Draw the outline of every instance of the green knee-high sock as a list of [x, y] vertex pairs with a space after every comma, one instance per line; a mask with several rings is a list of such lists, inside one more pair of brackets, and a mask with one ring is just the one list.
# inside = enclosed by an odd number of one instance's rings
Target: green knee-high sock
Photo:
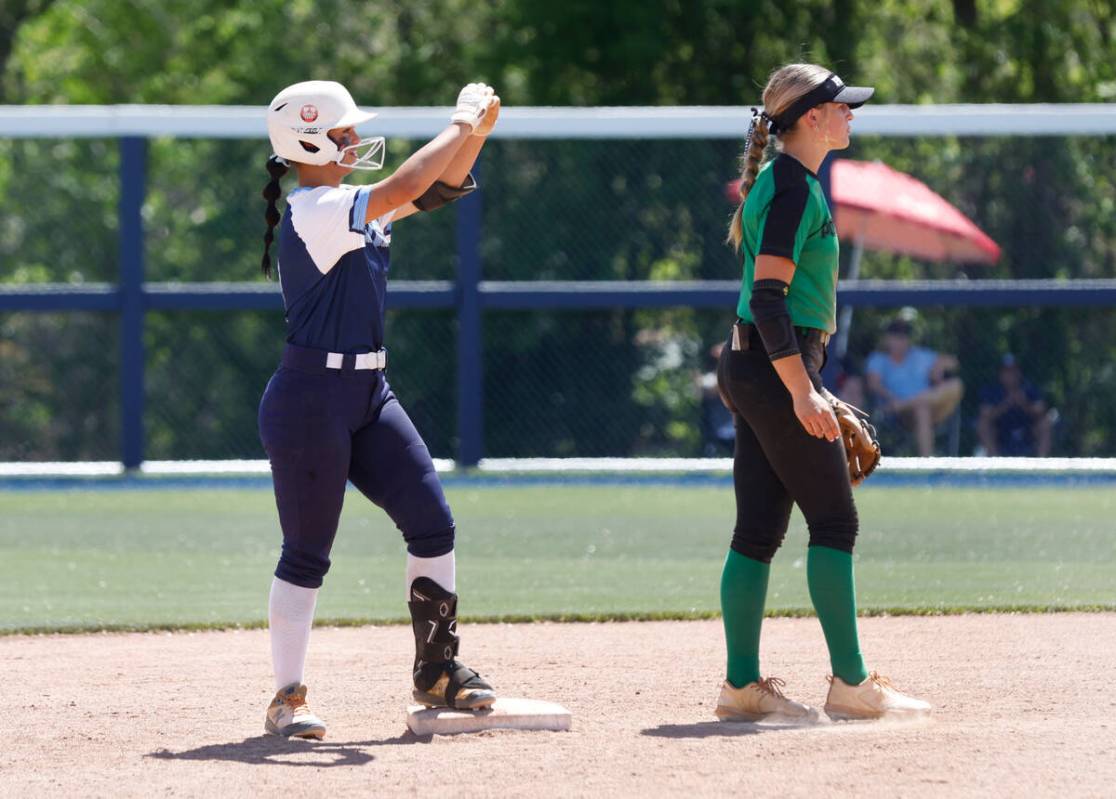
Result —
[[861, 653], [858, 640], [853, 562], [851, 553], [823, 546], [811, 546], [808, 551], [807, 564], [807, 577], [810, 596], [823, 630], [829, 651], [833, 673], [850, 685], [860, 684], [868, 675]]
[[724, 565], [721, 584], [721, 602], [727, 649], [727, 680], [737, 688], [760, 679], [759, 660], [759, 645], [770, 569], [769, 565], [742, 555], [730, 549]]

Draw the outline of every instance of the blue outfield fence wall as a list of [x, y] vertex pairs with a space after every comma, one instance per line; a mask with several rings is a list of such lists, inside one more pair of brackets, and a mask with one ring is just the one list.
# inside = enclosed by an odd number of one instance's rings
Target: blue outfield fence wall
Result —
[[[0, 108], [0, 137], [116, 137], [119, 161], [117, 282], [0, 283], [0, 312], [110, 314], [118, 334], [119, 363], [116, 371], [119, 459], [128, 468], [136, 468], [149, 458], [150, 442], [145, 442], [145, 388], [150, 386], [144, 340], [153, 313], [280, 311], [282, 305], [276, 282], [179, 282], [147, 279], [152, 232], [144, 229], [148, 182], [155, 137], [263, 138], [260, 109], [211, 109], [85, 108], [76, 116], [65, 109]], [[652, 279], [510, 280], [506, 264], [491, 281], [485, 279], [486, 238], [501, 228], [499, 219], [486, 219], [485, 179], [480, 190], [454, 206], [453, 246], [453, 274], [437, 273], [444, 279], [391, 281], [388, 300], [390, 310], [447, 312], [453, 325], [438, 334], [456, 358], [451, 407], [456, 431], [452, 455], [460, 465], [473, 466], [491, 454], [493, 430], [486, 430], [486, 415], [491, 414], [493, 364], [486, 361], [485, 331], [494, 325], [504, 332], [515, 329], [514, 312], [581, 312], [703, 309], [731, 315], [740, 286], [736, 280]], [[954, 279], [844, 280], [839, 287], [838, 304], [854, 308], [970, 308], [1003, 310], [1074, 308], [1102, 310], [1116, 307], [1116, 279]], [[858, 113], [858, 136], [1057, 136], [1109, 137], [1116, 132], [1116, 109], [1107, 106], [878, 107]], [[498, 138], [552, 141], [560, 136], [584, 139], [737, 139], [746, 126], [748, 109], [506, 109]], [[381, 109], [384, 135], [418, 139], [436, 131], [444, 109]], [[568, 268], [529, 264], [509, 275], [606, 274], [608, 269]], [[552, 177], [565, 179], [563, 154], [552, 152]], [[582, 248], [570, 247], [571, 259], [593, 257], [592, 240]], [[731, 209], [721, 197], [702, 212], [726, 213]], [[711, 161], [731, 164], [733, 145]], [[503, 151], [505, 159], [526, 158], [515, 148]], [[621, 195], [601, 194], [605, 201], [623, 202]], [[494, 205], [508, 200], [497, 194], [490, 197]], [[497, 455], [515, 454], [504, 444]]]

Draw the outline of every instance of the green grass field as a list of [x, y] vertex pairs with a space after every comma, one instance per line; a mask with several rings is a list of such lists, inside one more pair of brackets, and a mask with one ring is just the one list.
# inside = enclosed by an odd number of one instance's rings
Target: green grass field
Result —
[[[281, 542], [270, 489], [0, 490], [0, 631], [88, 628], [258, 624], [265, 620], [267, 591]], [[731, 533], [734, 512], [731, 489], [706, 486], [618, 485], [464, 486], [447, 490], [458, 522], [458, 568], [463, 618], [708, 616], [717, 611], [719, 571]], [[867, 488], [857, 492], [862, 528], [858, 546], [858, 592], [862, 610], [928, 612], [967, 609], [1116, 607], [1116, 494], [1109, 488]], [[404, 545], [387, 516], [350, 490], [333, 554], [334, 564], [318, 601], [319, 620], [402, 620]], [[775, 561], [768, 604], [770, 611], [790, 613], [810, 610], [805, 579], [806, 531], [796, 512], [787, 541]]]

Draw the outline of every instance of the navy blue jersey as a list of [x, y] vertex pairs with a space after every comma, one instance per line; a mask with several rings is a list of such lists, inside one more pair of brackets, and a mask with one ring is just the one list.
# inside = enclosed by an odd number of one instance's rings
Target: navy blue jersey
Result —
[[366, 353], [383, 347], [385, 298], [391, 233], [391, 213], [366, 224], [364, 220], [371, 187], [343, 185], [299, 188], [288, 194], [287, 207], [280, 227], [278, 269], [284, 302], [289, 344], [341, 353]]

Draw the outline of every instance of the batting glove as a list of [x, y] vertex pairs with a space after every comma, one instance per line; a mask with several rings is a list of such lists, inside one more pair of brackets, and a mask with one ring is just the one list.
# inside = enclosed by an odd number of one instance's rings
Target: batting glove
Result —
[[455, 111], [451, 118], [451, 122], [466, 124], [471, 131], [475, 130], [480, 121], [485, 115], [490, 99], [494, 92], [492, 88], [482, 83], [472, 83], [465, 86], [459, 94]]

